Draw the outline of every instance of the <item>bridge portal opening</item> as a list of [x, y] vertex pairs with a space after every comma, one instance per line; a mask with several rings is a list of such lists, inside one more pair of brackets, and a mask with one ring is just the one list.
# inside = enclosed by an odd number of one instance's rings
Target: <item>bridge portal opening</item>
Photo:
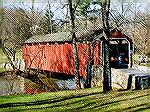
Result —
[[116, 38], [118, 39], [114, 38], [111, 38], [110, 43], [110, 58], [111, 62], [110, 60], [111, 64], [110, 62], [112, 68], [125, 68], [132, 67], [132, 45], [130, 41], [129, 41], [125, 38]]

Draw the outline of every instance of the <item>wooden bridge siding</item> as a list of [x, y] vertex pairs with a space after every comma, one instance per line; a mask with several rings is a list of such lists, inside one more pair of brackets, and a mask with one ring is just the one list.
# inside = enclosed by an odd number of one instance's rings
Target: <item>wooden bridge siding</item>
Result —
[[[74, 61], [72, 45], [68, 43], [60, 44], [40, 43], [42, 44], [25, 44], [23, 47], [23, 58], [24, 58], [26, 62], [26, 66], [32, 68], [38, 69], [51, 71], [54, 72], [63, 73], [73, 75], [74, 73]], [[84, 43], [78, 43], [77, 47], [78, 49], [79, 64], [79, 68], [80, 76], [85, 77], [86, 75], [85, 70], [86, 72], [86, 65], [87, 65], [91, 55], [91, 45]], [[100, 43], [96, 43], [94, 51], [94, 64], [99, 64], [100, 47]], [[30, 65], [31, 63], [31, 67]]]

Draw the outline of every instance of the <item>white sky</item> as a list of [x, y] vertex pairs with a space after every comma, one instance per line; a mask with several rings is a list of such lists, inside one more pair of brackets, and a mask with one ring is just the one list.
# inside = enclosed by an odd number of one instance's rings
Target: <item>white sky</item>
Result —
[[[51, 7], [52, 12], [54, 12], [54, 18], [52, 19], [63, 19], [62, 15], [65, 15], [67, 11], [66, 12], [66, 8], [60, 9], [62, 8], [57, 8], [60, 7], [60, 3], [59, 5], [60, 1], [62, 3], [68, 3], [64, 1], [67, 1], [65, 0], [49, 0], [51, 4], [52, 9]], [[3, 0], [3, 5], [9, 7], [18, 6], [23, 7], [27, 9], [29, 8], [30, 10], [32, 5], [32, 0]], [[48, 2], [48, 0], [35, 0], [34, 9], [36, 10], [40, 10], [38, 11], [44, 10]], [[150, 0], [123, 0], [126, 1], [131, 1], [129, 2], [133, 1], [132, 2], [134, 1], [134, 3], [139, 2], [143, 4], [145, 4], [143, 8], [143, 12], [147, 6], [146, 6], [148, 2], [150, 5]], [[113, 2], [118, 3], [117, 1], [123, 1], [121, 0], [112, 0]], [[119, 7], [118, 8], [119, 10]]]
[[[32, 3], [32, 0], [3, 0], [3, 2], [7, 2], [11, 3], [16, 2], [21, 2]], [[144, 2], [142, 3], [146, 2], [150, 2], [150, 0], [125, 0], [123, 1], [130, 2]], [[35, 3], [43, 3], [48, 1], [48, 0], [39, 0], [35, 0]], [[65, 2], [68, 0], [50, 0], [49, 1], [54, 2]], [[121, 1], [123, 0], [112, 0], [110, 1], [115, 2]]]
[[[33, 0], [3, 0], [3, 2], [11, 3], [16, 2], [23, 3], [21, 2], [28, 3], [32, 3]], [[37, 3], [47, 3], [49, 1], [47, 0], [34, 0], [36, 4]], [[66, 2], [66, 0], [48, 0], [51, 2]]]
[[[64, 7], [62, 10], [62, 5], [61, 5], [58, 3], [53, 2], [52, 4], [51, 2], [51, 11], [52, 11], [54, 15], [53, 19], [57, 20], [58, 19], [63, 19], [63, 15], [64, 17], [65, 15], [67, 11], [68, 10]], [[11, 3], [8, 2], [6, 3], [5, 3], [4, 7], [10, 8], [11, 6], [13, 9], [14, 5], [16, 7], [22, 7], [26, 9], [27, 10], [31, 10], [32, 5], [33, 4], [29, 2], [21, 3], [16, 2], [18, 3], [14, 2], [16, 3], [10, 2]], [[47, 5], [49, 5], [45, 2], [41, 3], [35, 3], [34, 6], [34, 10], [39, 12], [43, 12], [46, 8]]]

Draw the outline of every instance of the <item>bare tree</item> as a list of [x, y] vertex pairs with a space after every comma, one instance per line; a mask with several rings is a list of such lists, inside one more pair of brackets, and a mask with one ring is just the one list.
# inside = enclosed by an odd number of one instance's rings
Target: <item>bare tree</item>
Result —
[[1, 39], [3, 27], [2, 28], [3, 24], [3, 4], [1, 0], [0, 5], [0, 46], [1, 48], [2, 40]]
[[49, 20], [49, 26], [50, 32], [51, 34], [53, 29], [52, 24], [52, 17], [51, 13], [52, 15], [51, 8], [50, 1], [48, 0], [48, 16], [47, 16]]
[[[134, 50], [136, 54], [145, 54], [146, 52], [148, 40], [147, 42], [147, 27], [146, 23], [147, 21], [147, 17], [146, 4], [134, 2], [128, 2], [124, 0], [119, 0], [118, 3], [112, 3], [112, 6], [110, 12], [111, 19], [110, 20], [111, 26], [115, 26], [116, 27], [130, 36], [131, 39], [133, 40], [134, 44], [133, 43]], [[120, 8], [122, 10], [117, 10]]]
[[32, 20], [28, 15], [28, 11], [25, 10], [20, 8], [19, 9], [15, 8], [13, 9], [5, 9], [4, 21], [3, 35], [2, 40], [2, 47], [3, 51], [7, 57], [7, 58], [13, 69], [12, 74], [18, 75], [22, 77], [26, 78], [39, 85], [40, 88], [45, 91], [51, 91], [56, 90], [56, 88], [54, 89], [48, 85], [45, 84], [39, 77], [39, 73], [31, 70], [30, 68], [25, 70], [26, 71], [22, 71], [15, 66], [13, 61], [12, 57], [15, 57], [11, 54], [15, 54], [17, 49], [20, 49], [21, 47], [27, 39], [30, 38], [32, 30], [31, 28], [32, 26], [31, 20]]
[[5, 8], [4, 11], [3, 28], [3, 33], [2, 40], [3, 50], [5, 50], [5, 52], [3, 53], [5, 53], [10, 57], [11, 57], [13, 61], [15, 60], [15, 56], [17, 49], [21, 47], [21, 46], [24, 42], [27, 39], [31, 36], [30, 27], [31, 27], [30, 22], [31, 24], [31, 20], [29, 20], [28, 15], [27, 17], [26, 11], [20, 8], [10, 9]]
[[110, 0], [105, 0], [105, 1], [101, 3], [102, 11], [102, 18], [103, 24], [104, 34], [105, 36], [103, 42], [104, 42], [103, 47], [104, 45], [104, 66], [103, 79], [104, 77], [103, 84], [103, 90], [104, 92], [107, 91], [111, 90], [111, 75], [110, 62], [109, 43], [110, 33], [109, 18], [110, 2]]
[[75, 31], [75, 24], [74, 19], [75, 21], [75, 14], [74, 16], [75, 10], [75, 8], [73, 8], [72, 0], [68, 0], [70, 12], [71, 21], [72, 31], [71, 30], [72, 34], [72, 40], [73, 52], [75, 63], [75, 82], [76, 80], [75, 84], [76, 83], [75, 87], [77, 88], [75, 89], [80, 89], [81, 87], [80, 81], [79, 66], [78, 54], [77, 47], [77, 43]]
[[147, 26], [147, 47], [146, 52], [147, 50], [146, 54], [150, 57], [150, 15], [147, 15], [147, 24], [146, 22]]

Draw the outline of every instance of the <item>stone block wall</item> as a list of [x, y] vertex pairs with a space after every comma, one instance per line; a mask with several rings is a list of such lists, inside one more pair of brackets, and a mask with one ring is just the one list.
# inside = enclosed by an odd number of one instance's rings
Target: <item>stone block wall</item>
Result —
[[3, 95], [16, 94], [24, 93], [24, 78], [19, 76], [13, 77], [9, 75], [5, 76], [0, 78], [1, 85], [0, 90], [0, 95]]

